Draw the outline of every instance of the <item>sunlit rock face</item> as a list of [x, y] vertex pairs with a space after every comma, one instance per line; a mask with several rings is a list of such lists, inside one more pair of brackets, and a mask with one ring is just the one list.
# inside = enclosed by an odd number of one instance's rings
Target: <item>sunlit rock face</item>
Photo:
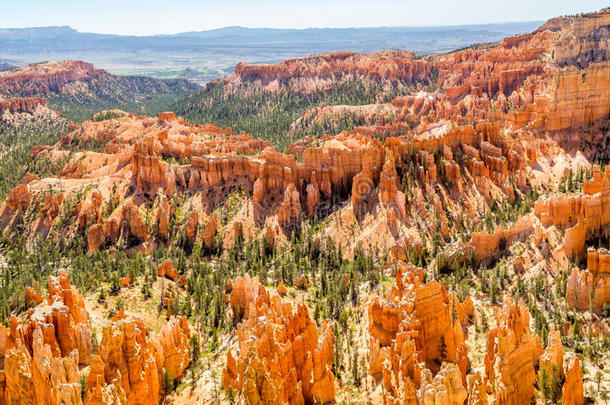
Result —
[[247, 404], [264, 403], [327, 403], [334, 402], [336, 389], [332, 366], [334, 358], [334, 335], [332, 325], [324, 322], [320, 335], [305, 306], [299, 305], [294, 313], [291, 304], [284, 302], [277, 293], [268, 291], [254, 279], [248, 277], [238, 278], [230, 283], [230, 305], [235, 319], [240, 321], [237, 327], [238, 345], [238, 358], [234, 357], [231, 349], [227, 354], [227, 366], [223, 374], [223, 385], [242, 395]]

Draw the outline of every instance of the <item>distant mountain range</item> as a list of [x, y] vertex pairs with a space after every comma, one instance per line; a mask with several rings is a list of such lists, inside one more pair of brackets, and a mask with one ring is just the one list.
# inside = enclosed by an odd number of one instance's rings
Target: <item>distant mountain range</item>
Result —
[[501, 40], [505, 37], [534, 30], [541, 21], [527, 22], [453, 26], [419, 27], [338, 28], [304, 29], [279, 29], [232, 27], [196, 32], [188, 32], [170, 35], [130, 36], [88, 33], [80, 32], [68, 26], [57, 27], [17, 28], [0, 29], [0, 58], [11, 64], [21, 64], [52, 60], [78, 59], [90, 62], [113, 73], [124, 74], [141, 74], [162, 78], [186, 77], [202, 82], [226, 75], [238, 62], [276, 62], [284, 59], [318, 53], [345, 50], [360, 52], [371, 52], [387, 49], [406, 49], [421, 54], [437, 54], [483, 42], [493, 42]]

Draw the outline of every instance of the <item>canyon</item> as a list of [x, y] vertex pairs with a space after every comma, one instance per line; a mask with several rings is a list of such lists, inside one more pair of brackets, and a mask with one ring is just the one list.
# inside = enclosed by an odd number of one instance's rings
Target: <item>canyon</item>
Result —
[[[5, 403], [57, 403], [114, 404], [232, 402], [247, 404], [361, 402], [396, 404], [524, 404], [532, 401], [577, 404], [599, 399], [610, 389], [608, 348], [610, 289], [610, 173], [607, 168], [610, 116], [610, 9], [595, 13], [549, 20], [534, 32], [442, 55], [418, 57], [407, 51], [320, 54], [273, 64], [239, 64], [233, 73], [188, 98], [176, 110], [148, 116], [111, 108], [67, 127], [53, 144], [32, 146], [25, 173], [0, 206], [1, 258], [6, 257], [6, 274], [24, 274], [22, 285], [7, 277], [7, 288], [20, 288], [6, 308], [9, 328], [0, 327], [1, 397]], [[0, 93], [25, 97], [0, 100], [0, 113], [13, 116], [53, 108], [53, 94], [65, 92], [75, 82], [96, 82], [108, 74], [82, 62], [61, 62], [0, 73]], [[281, 137], [290, 142], [286, 153], [269, 137], [199, 120], [198, 112], [218, 110], [223, 116], [254, 99], [252, 114], [266, 117], [265, 99], [281, 104], [297, 93], [313, 98], [355, 88], [376, 95], [370, 104], [312, 106], [304, 104]], [[38, 276], [26, 272], [30, 265], [48, 274], [47, 300]], [[305, 127], [331, 129], [330, 133], [295, 136]], [[349, 128], [337, 129], [348, 118]]]

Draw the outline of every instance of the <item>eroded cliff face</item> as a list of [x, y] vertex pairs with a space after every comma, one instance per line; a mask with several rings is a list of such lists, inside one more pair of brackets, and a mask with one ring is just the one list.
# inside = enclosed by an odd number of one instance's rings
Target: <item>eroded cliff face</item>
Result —
[[551, 196], [538, 202], [535, 211], [542, 224], [557, 227], [566, 231], [562, 249], [563, 253], [570, 259], [579, 259], [587, 267], [582, 270], [574, 268], [569, 276], [566, 291], [566, 300], [571, 307], [582, 309], [600, 309], [610, 301], [610, 283], [608, 275], [610, 271], [609, 262], [610, 258], [607, 249], [603, 247], [596, 249], [602, 239], [606, 238], [610, 230], [610, 173], [606, 171], [602, 173], [599, 166], [594, 166], [592, 178], [584, 183], [583, 192], [576, 194], [562, 194]]
[[334, 402], [336, 386], [332, 368], [334, 356], [334, 336], [332, 324], [324, 322], [319, 335], [316, 325], [312, 320], [305, 306], [299, 304], [295, 313], [290, 303], [284, 302], [280, 296], [267, 290], [254, 279], [247, 277], [233, 280], [229, 286], [230, 294], [229, 298], [234, 319], [239, 322], [237, 326], [238, 346], [238, 357], [234, 358], [231, 348], [227, 354], [227, 367], [223, 372], [223, 384], [226, 389], [232, 389], [243, 398], [246, 404], [271, 403], [304, 403], [309, 404]]
[[391, 86], [401, 82], [401, 87], [409, 84], [420, 83], [426, 83], [432, 80], [434, 74], [432, 65], [423, 59], [416, 60], [414, 53], [403, 51], [383, 51], [378, 53], [366, 54], [359, 54], [351, 52], [336, 52], [288, 60], [275, 64], [260, 64], [252, 65], [241, 63], [236, 66], [233, 74], [222, 80], [227, 87], [228, 91], [237, 91], [247, 84], [248, 92], [264, 90], [269, 92], [288, 91], [310, 92], [325, 90], [330, 88], [340, 82], [357, 79], [365, 81], [380, 81]]
[[[607, 119], [610, 94], [608, 90], [608, 36], [607, 27], [610, 13], [606, 10], [579, 18], [567, 18], [551, 20], [533, 33], [507, 38], [497, 45], [483, 46], [425, 59], [420, 61], [439, 74], [433, 80], [439, 90], [432, 92], [421, 91], [398, 97], [390, 103], [358, 107], [350, 109], [342, 106], [320, 108], [307, 112], [304, 117], [306, 122], [336, 121], [348, 115], [357, 115], [357, 122], [385, 126], [394, 133], [405, 131], [430, 123], [447, 120], [460, 124], [479, 120], [501, 122], [505, 127], [557, 130], [586, 125], [600, 119]], [[273, 69], [264, 65], [259, 69], [273, 72], [280, 70], [280, 64]], [[387, 123], [389, 116], [395, 117], [393, 125]]]
[[46, 107], [47, 103], [45, 99], [36, 97], [30, 97], [32, 98], [10, 99], [5, 99], [7, 100], [0, 99], [0, 114], [9, 113], [33, 113], [38, 106]]
[[108, 73], [100, 69], [97, 69], [91, 64], [79, 61], [65, 61], [63, 62], [49, 62], [31, 65], [11, 71], [0, 72], [0, 93], [7, 94], [21, 94], [22, 96], [39, 95], [46, 95], [52, 92], [59, 92], [70, 83], [78, 81], [89, 81]]

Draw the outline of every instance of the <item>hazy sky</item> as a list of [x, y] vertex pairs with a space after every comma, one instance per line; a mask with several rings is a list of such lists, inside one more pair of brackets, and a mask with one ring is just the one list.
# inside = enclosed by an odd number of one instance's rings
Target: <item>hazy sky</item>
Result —
[[608, 0], [299, 0], [128, 0], [0, 0], [0, 28], [60, 25], [67, 25], [84, 32], [110, 33], [143, 35], [161, 33], [172, 33], [237, 25], [253, 27], [295, 28], [322, 27], [406, 26], [470, 24], [511, 21], [543, 20], [555, 16], [587, 11], [594, 11], [608, 6]]

